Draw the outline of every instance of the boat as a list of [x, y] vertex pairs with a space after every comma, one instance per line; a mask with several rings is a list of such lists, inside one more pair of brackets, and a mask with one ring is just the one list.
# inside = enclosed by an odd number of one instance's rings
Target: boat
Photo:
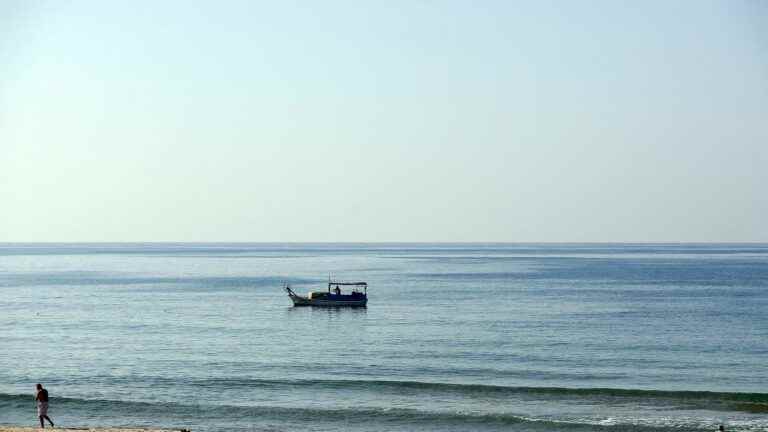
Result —
[[[302, 296], [294, 292], [288, 284], [283, 285], [289, 296], [295, 306], [342, 307], [367, 307], [367, 282], [345, 282], [333, 281], [329, 279], [328, 284], [327, 291], [319, 291], [309, 292], [306, 296]], [[349, 287], [349, 293], [342, 293], [342, 287]]]

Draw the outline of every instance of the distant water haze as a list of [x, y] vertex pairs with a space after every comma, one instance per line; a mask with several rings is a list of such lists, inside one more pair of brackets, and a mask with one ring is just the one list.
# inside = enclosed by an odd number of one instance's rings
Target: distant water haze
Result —
[[609, 2], [358, 3], [342, 2], [68, 2], [44, 1], [4, 1], [0, 6], [0, 241], [768, 241], [768, 169], [768, 49], [765, 31], [768, 5], [751, 1]]

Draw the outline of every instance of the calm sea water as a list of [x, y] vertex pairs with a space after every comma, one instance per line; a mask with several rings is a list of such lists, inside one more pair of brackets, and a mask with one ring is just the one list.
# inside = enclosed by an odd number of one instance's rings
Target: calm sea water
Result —
[[[52, 393], [50, 416], [61, 426], [127, 425], [190, 428], [196, 431], [491, 431], [713, 430], [721, 423], [729, 430], [768, 430], [768, 245], [488, 244], [108, 244], [16, 245], [0, 245], [0, 424], [36, 425], [33, 386], [41, 381]], [[286, 280], [299, 292], [321, 289], [330, 272], [337, 279], [369, 281], [368, 309], [293, 309], [280, 284]]]

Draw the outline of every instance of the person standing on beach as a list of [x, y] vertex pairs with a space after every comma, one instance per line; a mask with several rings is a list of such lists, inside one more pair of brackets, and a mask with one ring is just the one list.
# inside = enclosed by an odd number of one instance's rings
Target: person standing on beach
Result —
[[37, 390], [36, 398], [38, 415], [41, 427], [44, 428], [44, 419], [48, 421], [53, 428], [54, 424], [47, 414], [48, 408], [48, 404], [49, 400], [48, 391], [44, 389], [42, 385], [38, 383], [36, 386]]

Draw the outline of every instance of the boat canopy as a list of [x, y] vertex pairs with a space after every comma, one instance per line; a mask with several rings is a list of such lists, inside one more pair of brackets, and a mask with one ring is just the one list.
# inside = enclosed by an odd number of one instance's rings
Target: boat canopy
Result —
[[330, 293], [333, 287], [334, 288], [338, 291], [340, 286], [352, 286], [352, 292], [354, 293], [359, 292], [357, 287], [362, 287], [365, 294], [367, 292], [367, 282], [348, 282], [332, 281], [329, 277], [328, 286], [328, 292]]

